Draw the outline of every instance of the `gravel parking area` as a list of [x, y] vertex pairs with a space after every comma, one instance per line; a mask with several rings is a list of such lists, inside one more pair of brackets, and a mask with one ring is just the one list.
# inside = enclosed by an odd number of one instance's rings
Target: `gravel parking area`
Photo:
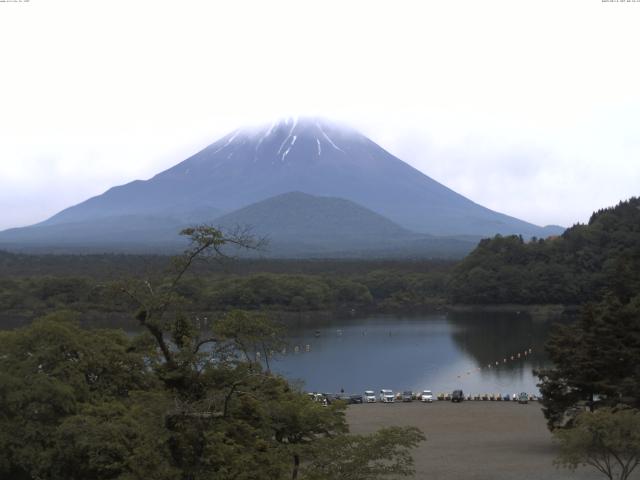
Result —
[[370, 433], [382, 427], [394, 425], [419, 427], [428, 438], [414, 452], [416, 472], [415, 479], [445, 480], [453, 479], [476, 480], [540, 480], [573, 479], [588, 480], [606, 478], [594, 470], [582, 468], [574, 473], [554, 466], [555, 449], [539, 404], [534, 402], [524, 405], [511, 402], [469, 401], [453, 404], [444, 400], [428, 404], [414, 401], [409, 403], [351, 405], [347, 410], [347, 419], [353, 433]]

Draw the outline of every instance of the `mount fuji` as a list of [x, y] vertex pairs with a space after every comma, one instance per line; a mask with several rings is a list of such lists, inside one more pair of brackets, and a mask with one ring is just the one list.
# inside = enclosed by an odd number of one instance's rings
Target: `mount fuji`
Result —
[[[257, 233], [277, 237], [294, 250], [296, 242], [307, 245], [309, 251], [327, 251], [315, 231], [324, 225], [326, 237], [334, 239], [329, 251], [346, 250], [365, 244], [372, 251], [385, 250], [392, 244], [395, 252], [408, 242], [414, 245], [442, 244], [442, 237], [475, 238], [504, 234], [545, 237], [563, 232], [561, 227], [541, 227], [488, 209], [453, 191], [397, 158], [354, 129], [321, 120], [308, 118], [282, 120], [261, 128], [241, 128], [229, 134], [187, 159], [147, 180], [138, 180], [119, 186], [62, 211], [40, 224], [0, 232], [0, 247], [25, 249], [88, 248], [94, 250], [128, 250], [181, 245], [176, 233], [182, 227], [199, 221], [222, 225], [251, 219]], [[318, 218], [316, 223], [298, 221], [301, 217]], [[302, 239], [317, 239], [309, 244]]]

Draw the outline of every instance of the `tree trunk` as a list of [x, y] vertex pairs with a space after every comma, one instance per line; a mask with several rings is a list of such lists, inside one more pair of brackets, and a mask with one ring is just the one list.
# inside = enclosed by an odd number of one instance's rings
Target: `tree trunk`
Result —
[[264, 355], [266, 368], [267, 373], [271, 373], [270, 370], [269, 357], [267, 349], [264, 343], [262, 343], [262, 347]]
[[292, 474], [292, 480], [296, 480], [298, 477], [298, 473], [299, 469], [300, 461], [299, 455], [295, 452], [293, 456], [294, 460], [294, 466]]

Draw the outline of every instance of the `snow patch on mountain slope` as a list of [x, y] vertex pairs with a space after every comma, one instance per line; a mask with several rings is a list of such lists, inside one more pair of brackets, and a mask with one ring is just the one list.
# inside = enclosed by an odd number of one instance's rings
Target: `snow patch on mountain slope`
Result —
[[343, 153], [346, 153], [342, 149], [338, 147], [324, 131], [321, 125], [317, 122], [315, 123], [323, 136], [334, 148], [335, 149]]
[[294, 135], [290, 144], [286, 151], [284, 153], [281, 160], [282, 161], [284, 162], [284, 160], [294, 145], [298, 136]]

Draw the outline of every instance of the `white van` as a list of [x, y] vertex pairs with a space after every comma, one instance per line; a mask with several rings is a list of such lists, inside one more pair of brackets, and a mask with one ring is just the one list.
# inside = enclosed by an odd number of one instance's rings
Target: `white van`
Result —
[[422, 394], [420, 395], [420, 399], [422, 402], [429, 403], [433, 402], [434, 398], [432, 392], [429, 390], [423, 390]]
[[391, 390], [385, 389], [381, 389], [380, 392], [379, 398], [381, 402], [386, 403], [392, 403], [395, 401], [395, 397], [393, 391]]

